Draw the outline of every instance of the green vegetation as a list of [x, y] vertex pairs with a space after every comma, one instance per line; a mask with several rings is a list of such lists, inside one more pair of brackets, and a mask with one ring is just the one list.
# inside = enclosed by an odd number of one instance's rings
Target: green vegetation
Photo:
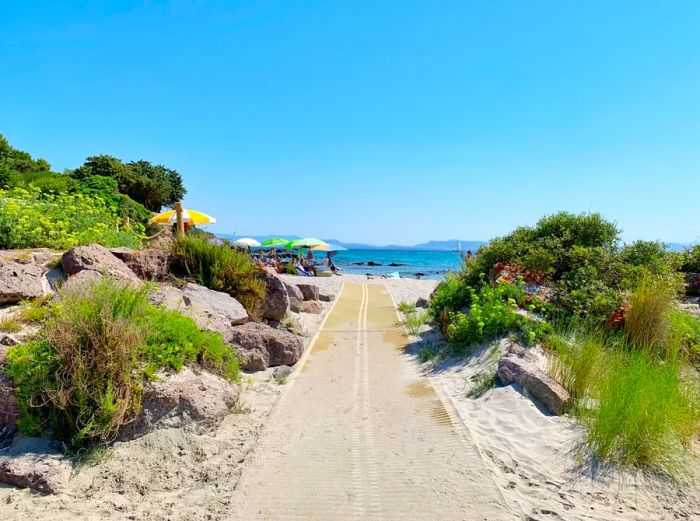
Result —
[[[585, 428], [587, 445], [596, 457], [623, 467], [638, 466], [677, 475], [682, 472], [690, 440], [700, 429], [700, 396], [698, 392], [698, 367], [700, 363], [700, 319], [677, 309], [677, 298], [684, 288], [682, 271], [699, 271], [700, 247], [680, 254], [669, 252], [663, 243], [643, 241], [620, 247], [618, 227], [597, 215], [560, 213], [543, 218], [533, 227], [522, 227], [480, 249], [477, 256], [437, 286], [431, 304], [431, 313], [455, 353], [470, 353], [478, 343], [516, 333], [526, 344], [539, 341], [550, 353], [550, 372], [573, 396], [572, 412]], [[479, 392], [491, 385], [486, 375], [475, 388]]]
[[429, 322], [430, 318], [429, 313], [417, 311], [414, 306], [413, 311], [405, 313], [402, 322], [402, 324], [411, 336], [420, 336], [422, 326]]
[[7, 317], [0, 320], [0, 331], [5, 332], [12, 333], [21, 331], [22, 327], [20, 322], [17, 318], [13, 317]]
[[152, 377], [160, 369], [178, 370], [186, 363], [199, 363], [231, 380], [238, 379], [238, 365], [235, 356], [223, 342], [220, 335], [200, 331], [192, 320], [177, 313], [156, 308], [147, 302], [147, 289], [119, 285], [108, 277], [78, 291], [62, 293], [59, 302], [50, 306], [50, 312], [36, 340], [12, 347], [6, 355], [6, 371], [16, 384], [16, 394], [22, 415], [18, 423], [21, 430], [27, 434], [34, 435], [44, 432], [64, 441], [74, 450], [96, 443], [104, 443], [113, 439], [121, 426], [139, 412], [144, 380]]
[[467, 313], [456, 311], [450, 317], [450, 323], [447, 329], [447, 341], [460, 352], [465, 353], [475, 345], [511, 333], [520, 333], [523, 343], [529, 345], [543, 338], [551, 329], [548, 323], [530, 318], [517, 312], [518, 306], [525, 303], [525, 292], [520, 285], [501, 282], [494, 286], [484, 285], [477, 291], [470, 287], [469, 308]]
[[214, 290], [228, 293], [239, 301], [251, 315], [256, 315], [260, 305], [265, 296], [266, 286], [258, 268], [247, 253], [240, 250], [233, 249], [225, 245], [220, 246], [212, 243], [201, 237], [195, 236], [185, 236], [178, 239], [173, 247], [173, 252], [176, 258], [175, 272], [183, 276], [192, 277], [200, 284]]
[[162, 206], [171, 206], [176, 202], [182, 199], [186, 191], [182, 183], [182, 178], [178, 172], [160, 165], [154, 165], [147, 161], [142, 160], [125, 163], [115, 157], [107, 155], [89, 156], [81, 167], [69, 172], [70, 177], [79, 180], [84, 180], [94, 176], [110, 178], [116, 181], [119, 192], [127, 195], [153, 212], [159, 212]]
[[119, 215], [119, 209], [109, 205], [107, 199], [76, 193], [44, 194], [38, 188], [31, 187], [27, 190], [19, 188], [5, 191], [0, 190], [0, 248], [12, 248], [45, 247], [63, 249], [92, 242], [98, 242], [108, 247], [120, 246], [139, 247], [144, 230], [143, 224], [133, 223], [129, 230], [124, 230], [123, 220]]
[[410, 313], [412, 313], [416, 311], [416, 305], [405, 302], [400, 302], [397, 307], [398, 311], [405, 314]]

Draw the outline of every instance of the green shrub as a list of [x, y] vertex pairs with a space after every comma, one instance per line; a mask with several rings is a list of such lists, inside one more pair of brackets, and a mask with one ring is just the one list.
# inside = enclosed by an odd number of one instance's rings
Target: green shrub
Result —
[[173, 252], [176, 258], [175, 268], [180, 274], [192, 277], [200, 284], [214, 290], [228, 293], [238, 300], [253, 315], [257, 314], [260, 305], [265, 296], [266, 286], [258, 268], [253, 261], [249, 254], [239, 250], [235, 250], [225, 245], [220, 246], [197, 236], [185, 236], [178, 239], [173, 247]]
[[682, 263], [681, 269], [685, 272], [696, 273], [700, 273], [700, 245], [696, 245], [685, 250], [681, 255]]
[[97, 242], [108, 247], [124, 246], [139, 247], [141, 243], [143, 227], [135, 222], [129, 231], [124, 231], [118, 208], [109, 204], [104, 198], [76, 193], [44, 194], [37, 188], [31, 187], [25, 190], [20, 188], [7, 191], [0, 190], [0, 249], [43, 247], [66, 249], [77, 245]]
[[601, 379], [598, 394], [598, 406], [592, 409], [583, 419], [587, 429], [586, 442], [599, 458], [623, 467], [632, 466], [642, 466], [676, 475], [683, 470], [688, 453], [685, 449], [698, 428], [700, 419], [697, 386], [680, 380], [678, 360], [660, 361], [653, 355], [644, 350], [614, 350], [608, 358], [606, 375]]
[[45, 432], [65, 442], [73, 449], [112, 440], [121, 426], [139, 412], [144, 380], [160, 369], [178, 370], [185, 363], [197, 362], [230, 379], [237, 379], [238, 367], [234, 354], [223, 343], [219, 334], [200, 332], [194, 321], [175, 312], [155, 308], [147, 302], [147, 289], [120, 285], [108, 277], [70, 292], [61, 292], [59, 303], [52, 307], [37, 340], [8, 349], [6, 372], [13, 380], [21, 413], [20, 427], [26, 434], [35, 435]]
[[543, 337], [551, 327], [545, 322], [534, 321], [516, 312], [518, 299], [524, 299], [523, 289], [509, 283], [499, 283], [494, 287], [487, 285], [483, 286], [478, 293], [470, 288], [470, 298], [471, 304], [468, 313], [457, 312], [447, 330], [447, 339], [452, 346], [463, 352], [469, 348], [484, 341], [493, 339], [511, 332], [520, 332], [524, 333], [523, 340], [526, 344], [533, 343]]
[[456, 274], [450, 272], [445, 279], [438, 284], [434, 291], [430, 301], [430, 310], [436, 324], [441, 330], [445, 334], [450, 323], [452, 314], [461, 309], [470, 303], [471, 289], [464, 279]]
[[220, 334], [207, 331], [200, 331], [196, 324], [191, 318], [183, 316], [179, 312], [160, 308], [150, 308], [148, 316], [149, 328], [145, 338], [144, 359], [149, 365], [146, 371], [151, 374], [160, 368], [177, 371], [181, 369], [184, 364], [196, 362], [231, 381], [236, 381], [239, 376], [239, 368], [238, 361], [233, 352], [223, 341]]
[[696, 367], [700, 366], [700, 318], [679, 310], [672, 310], [669, 316], [670, 332], [673, 339], [677, 341], [683, 353], [690, 361]]

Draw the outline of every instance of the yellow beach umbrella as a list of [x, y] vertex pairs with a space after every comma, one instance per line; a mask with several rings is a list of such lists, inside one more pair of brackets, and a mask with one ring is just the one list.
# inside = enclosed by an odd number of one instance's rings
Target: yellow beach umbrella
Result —
[[[183, 222], [193, 225], [215, 224], [217, 220], [213, 217], [198, 211], [189, 209], [183, 209], [182, 213], [183, 217]], [[171, 209], [161, 213], [150, 219], [151, 223], [171, 224], [175, 223], [177, 219], [175, 210]]]

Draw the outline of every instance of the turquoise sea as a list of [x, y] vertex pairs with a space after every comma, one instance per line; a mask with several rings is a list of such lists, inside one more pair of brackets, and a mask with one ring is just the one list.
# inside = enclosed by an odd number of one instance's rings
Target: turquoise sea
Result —
[[[442, 251], [396, 250], [355, 249], [344, 251], [338, 251], [334, 258], [335, 264], [342, 268], [342, 273], [355, 274], [387, 275], [393, 272], [398, 272], [401, 277], [416, 278], [417, 274], [423, 274], [420, 278], [435, 279], [442, 279], [449, 270], [458, 270], [461, 262], [460, 254], [456, 252]], [[318, 252], [316, 257], [321, 258], [325, 257], [325, 252]], [[372, 266], [367, 264], [370, 262], [377, 264]]]

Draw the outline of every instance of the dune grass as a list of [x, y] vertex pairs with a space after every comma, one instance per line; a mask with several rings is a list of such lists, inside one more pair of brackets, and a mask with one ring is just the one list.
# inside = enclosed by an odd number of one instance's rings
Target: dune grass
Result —
[[607, 369], [599, 382], [597, 406], [584, 415], [587, 444], [599, 458], [623, 467], [640, 466], [662, 471], [675, 476], [682, 475], [688, 456], [687, 447], [698, 426], [700, 406], [697, 397], [697, 385], [681, 379], [679, 362], [675, 360], [659, 361], [654, 354], [644, 350], [622, 351], [618, 350], [607, 355]]
[[7, 317], [1, 320], [0, 321], [0, 331], [10, 333], [15, 333], [21, 331], [22, 327], [21, 323], [16, 317], [12, 316], [13, 317]]
[[13, 380], [21, 417], [17, 424], [25, 434], [34, 435], [45, 433], [65, 442], [72, 451], [95, 444], [103, 444], [113, 440], [121, 427], [139, 412], [141, 395], [145, 381], [161, 369], [178, 371], [185, 363], [198, 363], [231, 380], [238, 379], [238, 365], [235, 355], [218, 334], [200, 331], [193, 320], [176, 312], [153, 307], [147, 300], [148, 289], [121, 285], [108, 277], [75, 290], [59, 292], [60, 301], [51, 307], [36, 340], [9, 348], [6, 358], [6, 373]]
[[177, 260], [175, 268], [180, 274], [192, 277], [200, 284], [214, 290], [228, 293], [239, 301], [251, 315], [255, 315], [266, 294], [266, 285], [264, 280], [260, 275], [260, 271], [247, 253], [233, 249], [225, 245], [219, 245], [208, 242], [206, 238], [195, 236], [185, 236], [178, 238], [173, 247], [173, 252]]

